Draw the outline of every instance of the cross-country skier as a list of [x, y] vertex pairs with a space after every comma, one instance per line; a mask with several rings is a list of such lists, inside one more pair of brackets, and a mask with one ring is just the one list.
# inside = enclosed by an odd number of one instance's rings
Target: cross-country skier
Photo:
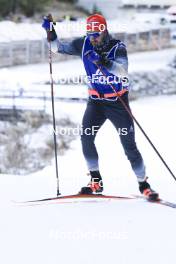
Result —
[[[147, 180], [143, 159], [135, 143], [135, 137], [134, 124], [132, 119], [118, 98], [120, 96], [127, 106], [129, 107], [128, 95], [129, 91], [128, 82], [128, 60], [126, 46], [122, 41], [112, 38], [107, 29], [107, 24], [105, 18], [101, 15], [95, 14], [87, 17], [87, 35], [83, 37], [77, 38], [69, 42], [61, 42], [58, 38], [53, 26], [52, 27], [52, 31], [50, 31], [50, 23], [52, 20], [51, 14], [44, 18], [42, 26], [47, 32], [47, 38], [51, 43], [53, 53], [55, 46], [58, 53], [81, 56], [89, 82], [88, 87], [89, 97], [82, 123], [84, 133], [81, 135], [81, 139], [83, 152], [91, 178], [88, 186], [82, 187], [80, 193], [83, 194], [102, 193], [103, 189], [103, 184], [101, 175], [99, 170], [98, 155], [94, 141], [97, 133], [99, 129], [108, 118], [111, 121], [119, 133], [121, 131], [119, 135], [125, 153], [137, 178], [140, 192], [149, 199], [153, 200], [158, 199], [158, 193], [152, 190]], [[107, 82], [111, 80], [116, 93], [112, 90], [112, 86]], [[102, 69], [107, 78], [104, 77], [100, 69]], [[85, 133], [88, 131], [93, 133]], [[119, 77], [126, 77], [120, 79]]]

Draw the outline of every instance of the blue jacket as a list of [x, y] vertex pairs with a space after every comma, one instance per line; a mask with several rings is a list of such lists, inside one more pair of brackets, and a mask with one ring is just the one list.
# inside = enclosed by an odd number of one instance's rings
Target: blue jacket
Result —
[[[98, 54], [106, 59], [102, 66], [103, 71], [109, 79], [109, 80], [113, 80], [114, 77], [117, 82], [119, 76], [128, 78], [128, 60], [126, 47], [122, 41], [114, 39], [108, 35], [108, 42], [100, 50], [96, 50], [96, 48], [92, 46], [90, 42], [88, 37], [77, 38], [70, 42], [60, 42], [57, 38], [57, 42], [58, 52], [64, 54], [74, 55], [82, 57], [82, 58], [87, 76], [89, 89], [94, 89], [100, 93], [106, 94], [107, 93], [113, 93], [111, 86], [105, 81], [103, 84], [103, 77], [101, 78], [102, 74], [96, 65], [89, 60], [85, 54], [88, 50], [95, 50]], [[128, 83], [118, 82], [120, 83], [113, 83], [113, 87], [118, 91], [124, 88], [128, 88]], [[109, 63], [106, 62], [108, 58]]]

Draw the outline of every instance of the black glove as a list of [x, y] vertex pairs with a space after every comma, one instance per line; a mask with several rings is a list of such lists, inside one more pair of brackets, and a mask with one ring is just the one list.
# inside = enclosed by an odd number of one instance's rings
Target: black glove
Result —
[[104, 67], [110, 68], [112, 66], [113, 62], [109, 60], [106, 56], [107, 55], [102, 54], [100, 57], [100, 61], [101, 65], [106, 66]]
[[[47, 40], [50, 41], [54, 41], [57, 37], [57, 35], [53, 26], [54, 23], [54, 25], [57, 23], [53, 22], [53, 20], [52, 16], [53, 15], [49, 14], [43, 18], [43, 20], [42, 27], [46, 30], [47, 34]], [[50, 23], [52, 22], [52, 28], [50, 24]]]

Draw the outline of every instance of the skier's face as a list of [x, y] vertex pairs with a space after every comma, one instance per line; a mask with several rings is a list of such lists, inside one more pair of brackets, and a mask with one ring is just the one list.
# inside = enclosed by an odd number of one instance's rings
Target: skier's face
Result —
[[92, 33], [89, 33], [87, 34], [91, 43], [93, 46], [97, 46], [101, 44], [103, 40], [104, 35], [103, 32], [96, 32]]

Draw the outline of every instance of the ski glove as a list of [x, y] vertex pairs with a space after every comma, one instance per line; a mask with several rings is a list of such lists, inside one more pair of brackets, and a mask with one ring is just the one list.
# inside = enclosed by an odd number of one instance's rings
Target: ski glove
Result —
[[90, 50], [85, 53], [85, 54], [90, 61], [95, 64], [101, 64], [101, 59], [100, 55], [98, 55], [95, 51], [91, 50]]
[[47, 16], [46, 15], [43, 19], [42, 27], [47, 31], [51, 30], [50, 29], [50, 22], [51, 22]]
[[51, 27], [50, 23], [53, 22], [54, 25], [55, 23], [53, 21], [52, 17], [49, 13], [49, 15], [45, 16], [43, 19], [42, 27], [46, 30], [47, 33], [47, 37], [48, 41], [54, 41], [57, 37], [57, 35], [53, 26], [53, 24]]
[[113, 64], [113, 62], [109, 60], [106, 56], [102, 54], [101, 57], [100, 61], [102, 65], [106, 67], [107, 68], [111, 68]]
[[112, 66], [112, 62], [104, 56], [101, 55], [101, 56], [94, 51], [92, 49], [91, 51], [87, 51], [85, 54], [88, 58], [91, 61], [95, 64], [101, 65], [106, 67], [109, 68]]

